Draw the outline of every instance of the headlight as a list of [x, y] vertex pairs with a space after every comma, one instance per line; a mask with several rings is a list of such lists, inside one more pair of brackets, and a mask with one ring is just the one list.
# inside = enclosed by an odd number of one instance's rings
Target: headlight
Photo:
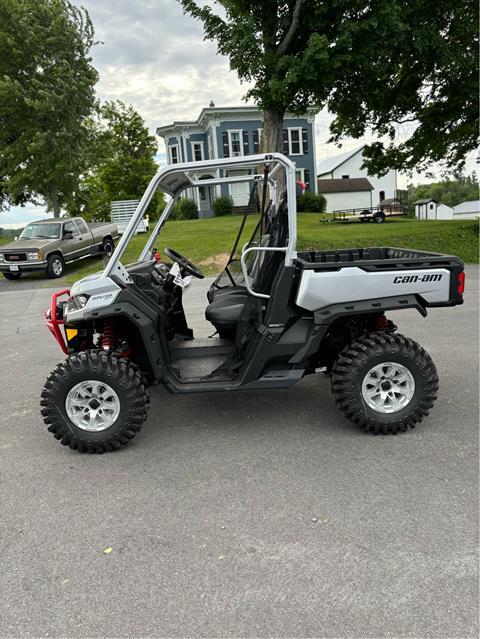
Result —
[[89, 295], [85, 294], [82, 294], [78, 295], [74, 295], [73, 299], [78, 309], [80, 309], [84, 308], [88, 301], [90, 297]]
[[0, 253], [0, 262], [4, 262], [5, 261], [4, 254]]
[[38, 251], [34, 251], [36, 252], [27, 252], [27, 260], [30, 261], [39, 261], [43, 259], [43, 258], [42, 254]]

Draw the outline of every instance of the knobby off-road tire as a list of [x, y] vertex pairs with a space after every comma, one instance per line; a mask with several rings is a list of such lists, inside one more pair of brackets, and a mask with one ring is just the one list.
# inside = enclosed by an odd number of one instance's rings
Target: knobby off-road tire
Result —
[[[137, 366], [125, 358], [98, 350], [91, 350], [72, 355], [57, 365], [47, 379], [41, 395], [41, 412], [48, 429], [60, 443], [80, 452], [101, 453], [115, 450], [125, 445], [138, 433], [147, 417], [149, 398], [145, 380]], [[89, 423], [90, 415], [95, 415], [101, 412], [92, 410], [89, 401], [95, 410], [99, 404], [105, 419], [103, 426], [101, 422], [102, 417], [98, 417], [100, 424], [96, 423], [97, 416]], [[98, 396], [98, 402], [92, 401]]]
[[[395, 434], [413, 428], [427, 416], [437, 397], [438, 389], [438, 375], [434, 364], [428, 353], [414, 341], [399, 334], [375, 332], [351, 342], [338, 356], [332, 368], [331, 380], [332, 390], [336, 404], [348, 419], [365, 430], [377, 434]], [[382, 412], [371, 407], [366, 401], [380, 400], [379, 393], [371, 400], [367, 392], [375, 393], [375, 377], [380, 381], [383, 371], [388, 372], [388, 367], [382, 364], [393, 364], [389, 369], [397, 372], [397, 380], [407, 379], [404, 383], [390, 382], [392, 393], [397, 389], [399, 398], [404, 393], [405, 405], [392, 412]], [[397, 398], [392, 394], [394, 403]]]

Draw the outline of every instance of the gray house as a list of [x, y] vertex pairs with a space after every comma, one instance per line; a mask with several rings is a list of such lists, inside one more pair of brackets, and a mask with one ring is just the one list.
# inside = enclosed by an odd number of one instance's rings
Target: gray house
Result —
[[[167, 151], [167, 160], [169, 164], [206, 159], [241, 156], [258, 153], [263, 125], [263, 114], [256, 106], [226, 107], [215, 107], [212, 102], [209, 107], [203, 109], [196, 121], [178, 121], [157, 128], [157, 134], [164, 139]], [[308, 187], [317, 192], [315, 151], [314, 118], [318, 110], [311, 107], [303, 117], [286, 114], [284, 121], [284, 153], [296, 164], [297, 178], [306, 183]], [[188, 196], [194, 198], [200, 211], [206, 213], [211, 210], [212, 201], [221, 195], [231, 197], [235, 206], [244, 206], [248, 203], [251, 183], [243, 182], [229, 185], [208, 186], [193, 190]], [[204, 173], [197, 178], [224, 177], [218, 169], [214, 174]], [[230, 170], [229, 175], [245, 174], [246, 170]]]

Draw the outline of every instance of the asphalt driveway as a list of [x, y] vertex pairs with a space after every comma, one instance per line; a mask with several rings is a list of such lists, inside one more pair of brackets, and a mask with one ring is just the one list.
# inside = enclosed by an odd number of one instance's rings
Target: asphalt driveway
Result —
[[[289, 391], [172, 396], [160, 388], [152, 388], [152, 407], [143, 431], [122, 451], [101, 456], [81, 455], [63, 447], [47, 432], [39, 415], [39, 395], [44, 379], [63, 354], [42, 325], [41, 310], [47, 306], [51, 290], [25, 285], [0, 291], [0, 359], [2, 406], [0, 421], [0, 637], [478, 637], [478, 267], [468, 267], [466, 302], [461, 308], [432, 310], [426, 321], [412, 310], [391, 314], [401, 332], [419, 341], [432, 354], [441, 378], [440, 397], [429, 418], [414, 431], [395, 437], [373, 437], [358, 431], [335, 409], [325, 376], [307, 378]], [[196, 281], [187, 298], [195, 328], [206, 330], [200, 319], [204, 291]]]

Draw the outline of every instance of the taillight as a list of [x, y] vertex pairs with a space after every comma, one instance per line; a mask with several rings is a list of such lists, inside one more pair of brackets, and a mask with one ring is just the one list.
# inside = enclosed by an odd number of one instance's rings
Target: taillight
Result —
[[465, 272], [463, 271], [459, 273], [458, 278], [458, 285], [457, 290], [459, 294], [463, 295], [465, 287]]

